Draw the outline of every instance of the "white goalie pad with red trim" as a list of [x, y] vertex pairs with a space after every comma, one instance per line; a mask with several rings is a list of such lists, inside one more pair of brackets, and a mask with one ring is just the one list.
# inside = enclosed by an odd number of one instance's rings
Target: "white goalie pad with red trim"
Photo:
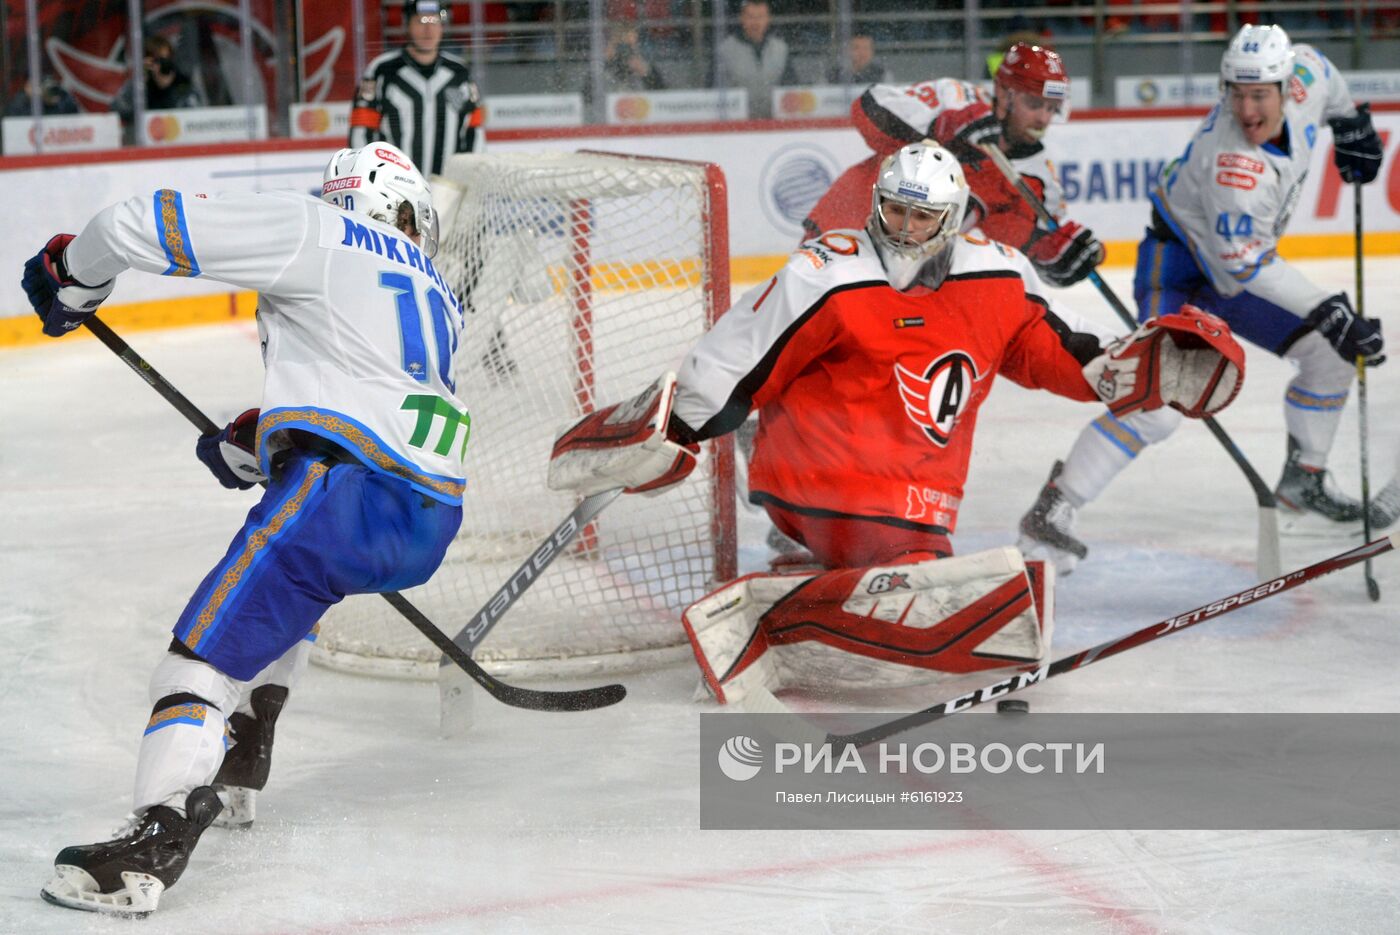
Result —
[[547, 483], [553, 490], [575, 490], [584, 495], [621, 487], [629, 493], [656, 494], [684, 480], [695, 467], [699, 448], [695, 445], [685, 446], [667, 439], [666, 432], [675, 395], [676, 375], [669, 371], [637, 396], [589, 414], [559, 432], [551, 454]]
[[722, 704], [737, 701], [755, 687], [773, 691], [791, 687], [818, 690], [893, 687], [930, 682], [942, 674], [1036, 665], [1048, 655], [1053, 626], [1053, 569], [1040, 562], [1025, 562], [1016, 548], [1006, 547], [960, 557], [903, 564], [782, 575], [756, 574], [743, 577], [706, 596], [685, 610], [683, 622], [702, 673], [704, 688]]

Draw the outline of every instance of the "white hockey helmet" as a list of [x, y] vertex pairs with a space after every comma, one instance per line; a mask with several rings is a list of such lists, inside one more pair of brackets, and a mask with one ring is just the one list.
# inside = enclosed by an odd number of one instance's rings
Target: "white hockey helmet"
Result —
[[1244, 25], [1232, 39], [1221, 60], [1220, 75], [1222, 87], [1236, 83], [1280, 83], [1284, 90], [1293, 73], [1295, 56], [1290, 39], [1284, 29], [1275, 25]]
[[[867, 223], [867, 232], [876, 246], [891, 283], [896, 289], [903, 290], [913, 284], [926, 264], [947, 250], [959, 232], [965, 216], [969, 190], [961, 165], [951, 153], [930, 139], [901, 148], [883, 161], [872, 194], [872, 210]], [[900, 218], [889, 217], [888, 206], [896, 204], [906, 209]]]
[[343, 209], [364, 214], [396, 228], [402, 205], [407, 202], [413, 213], [413, 223], [422, 240], [423, 253], [430, 258], [436, 255], [438, 244], [438, 221], [427, 182], [406, 154], [388, 142], [371, 142], [361, 149], [342, 148], [331, 158], [324, 171], [321, 199]]

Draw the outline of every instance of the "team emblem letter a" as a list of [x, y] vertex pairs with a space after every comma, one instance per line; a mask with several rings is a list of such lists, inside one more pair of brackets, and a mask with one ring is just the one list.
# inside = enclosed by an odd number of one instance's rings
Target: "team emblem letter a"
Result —
[[978, 376], [974, 362], [966, 352], [952, 350], [932, 362], [921, 376], [897, 363], [895, 372], [906, 414], [934, 444], [943, 447], [948, 444], [957, 419], [969, 399]]

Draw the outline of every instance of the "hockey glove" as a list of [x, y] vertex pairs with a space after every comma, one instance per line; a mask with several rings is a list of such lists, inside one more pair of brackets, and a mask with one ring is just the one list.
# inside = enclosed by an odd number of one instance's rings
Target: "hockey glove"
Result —
[[1369, 102], [1357, 105], [1357, 114], [1353, 117], [1339, 118], [1328, 120], [1334, 135], [1334, 161], [1341, 177], [1347, 184], [1356, 183], [1366, 184], [1377, 178], [1383, 158], [1382, 142], [1372, 123]]
[[79, 327], [112, 292], [113, 280], [95, 287], [86, 286], [69, 276], [63, 258], [64, 252], [75, 235], [62, 234], [53, 236], [41, 251], [25, 263], [22, 285], [34, 310], [43, 322], [43, 334], [52, 337], [59, 337]]
[[932, 138], [944, 145], [954, 141], [975, 147], [985, 143], [994, 143], [1001, 138], [1001, 126], [990, 106], [979, 101], [957, 110], [947, 111], [939, 115], [930, 128]]
[[1364, 357], [1368, 366], [1378, 366], [1386, 360], [1383, 352], [1384, 344], [1380, 319], [1365, 319], [1356, 315], [1344, 293], [1339, 293], [1327, 299], [1309, 313], [1305, 322], [1328, 340], [1341, 357], [1350, 363], [1354, 363], [1357, 356]]
[[196, 455], [209, 469], [224, 487], [230, 489], [247, 489], [267, 480], [261, 471], [255, 450], [259, 409], [253, 408], [245, 411], [218, 433], [200, 436], [196, 443]]
[[1117, 417], [1141, 410], [1149, 411], [1167, 405], [1194, 419], [1222, 411], [1236, 396], [1244, 383], [1245, 355], [1222, 319], [1185, 304], [1177, 313], [1150, 320], [1130, 334], [1109, 345], [1102, 354], [1083, 368], [1084, 378]]
[[1042, 278], [1054, 286], [1065, 287], [1084, 279], [1104, 260], [1104, 248], [1090, 231], [1077, 223], [1071, 221], [1061, 224], [1054, 232], [1036, 228], [1024, 250]]

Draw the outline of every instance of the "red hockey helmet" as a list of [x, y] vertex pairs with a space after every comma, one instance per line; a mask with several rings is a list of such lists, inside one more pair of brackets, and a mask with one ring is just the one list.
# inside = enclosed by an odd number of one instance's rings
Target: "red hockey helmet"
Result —
[[1062, 58], [1058, 53], [1045, 47], [1019, 41], [1010, 47], [997, 70], [995, 78], [995, 84], [1061, 102], [1061, 113], [1066, 114], [1070, 104], [1069, 96], [1070, 80], [1065, 70]]

